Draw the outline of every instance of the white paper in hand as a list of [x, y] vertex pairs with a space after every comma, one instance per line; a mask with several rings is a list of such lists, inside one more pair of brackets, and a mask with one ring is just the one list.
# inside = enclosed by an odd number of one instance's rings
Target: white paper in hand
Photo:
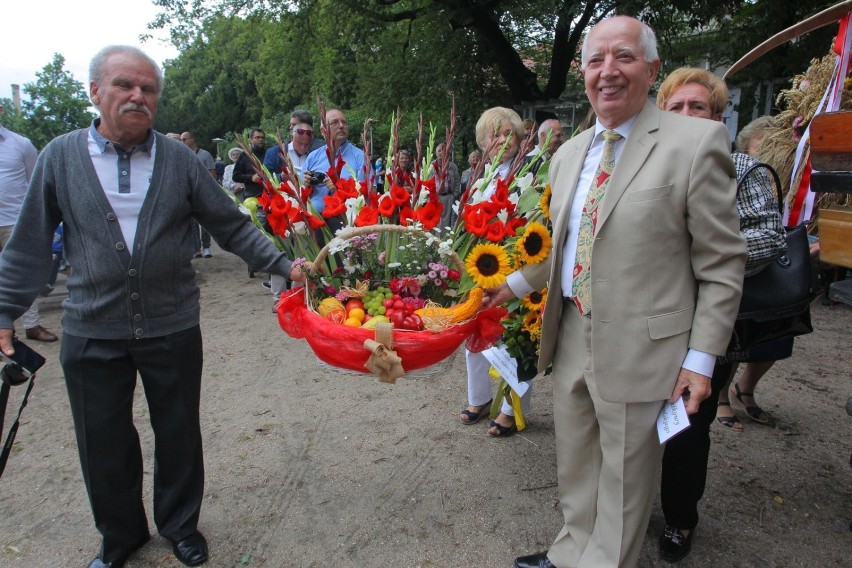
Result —
[[657, 419], [657, 427], [658, 435], [661, 445], [690, 426], [689, 418], [685, 409], [685, 405], [682, 396], [673, 403], [664, 402], [663, 407]]

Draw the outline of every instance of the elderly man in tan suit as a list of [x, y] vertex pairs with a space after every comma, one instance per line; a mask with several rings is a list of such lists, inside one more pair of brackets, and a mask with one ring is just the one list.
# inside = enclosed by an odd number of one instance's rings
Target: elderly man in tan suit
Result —
[[745, 256], [735, 205], [735, 175], [724, 125], [659, 111], [647, 98], [660, 66], [653, 30], [632, 17], [616, 16], [598, 23], [584, 39], [582, 64], [587, 95], [598, 118], [596, 125], [561, 146], [553, 158], [551, 173], [554, 246], [549, 262], [511, 274], [507, 283], [487, 292], [486, 306], [548, 286], [549, 292], [544, 318], [539, 370], [553, 363], [554, 403], [559, 493], [565, 525], [548, 552], [517, 558], [517, 568], [631, 567], [638, 562], [663, 454], [654, 425], [664, 400], [684, 396], [689, 413], [709, 394], [715, 356], [725, 352], [740, 299]]

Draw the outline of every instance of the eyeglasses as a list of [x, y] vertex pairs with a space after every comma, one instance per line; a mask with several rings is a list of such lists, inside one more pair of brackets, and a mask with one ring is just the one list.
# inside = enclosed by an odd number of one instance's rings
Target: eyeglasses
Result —
[[308, 135], [312, 136], [313, 132], [313, 131], [309, 129], [295, 128], [294, 127], [293, 132], [293, 133], [299, 135]]

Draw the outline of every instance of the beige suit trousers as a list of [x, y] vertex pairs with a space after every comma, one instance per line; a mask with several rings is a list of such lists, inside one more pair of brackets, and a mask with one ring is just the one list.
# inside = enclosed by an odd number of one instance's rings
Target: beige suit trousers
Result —
[[580, 315], [572, 303], [565, 302], [559, 325], [559, 338], [554, 360], [554, 418], [556, 438], [558, 485], [565, 525], [549, 550], [549, 559], [558, 568], [634, 567], [637, 563], [646, 531], [661, 465], [662, 447], [658, 442], [655, 423], [663, 402], [613, 403], [602, 400], [597, 390], [591, 348], [591, 319]]

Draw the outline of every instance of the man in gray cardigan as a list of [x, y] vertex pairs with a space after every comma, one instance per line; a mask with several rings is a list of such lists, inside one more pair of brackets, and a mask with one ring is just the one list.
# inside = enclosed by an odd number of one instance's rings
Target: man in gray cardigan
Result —
[[53, 231], [64, 221], [65, 253], [73, 269], [67, 283], [69, 297], [63, 302], [61, 361], [66, 381], [82, 467], [96, 526], [103, 537], [101, 550], [89, 567], [119, 567], [150, 538], [142, 496], [143, 469], [139, 438], [133, 422], [132, 401], [138, 372], [144, 387], [156, 440], [154, 478], [154, 520], [160, 534], [170, 541], [180, 562], [194, 567], [208, 559], [207, 543], [197, 528], [203, 492], [204, 474], [199, 409], [202, 362], [202, 344], [199, 323], [199, 293], [191, 260], [195, 251], [191, 220], [195, 219], [225, 248], [259, 269], [301, 281], [305, 277], [235, 206], [187, 147], [151, 129], [162, 87], [162, 74], [156, 63], [135, 47], [109, 46], [97, 54], [90, 64], [90, 98], [101, 114], [90, 127], [57, 137], [45, 148], [37, 162], [17, 227], [0, 256], [0, 350], [11, 355], [13, 324], [43, 288], [48, 277]]

